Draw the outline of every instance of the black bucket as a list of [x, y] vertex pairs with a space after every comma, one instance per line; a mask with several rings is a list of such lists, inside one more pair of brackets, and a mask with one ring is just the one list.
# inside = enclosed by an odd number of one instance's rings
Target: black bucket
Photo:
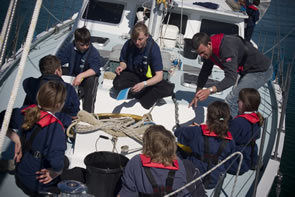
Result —
[[184, 52], [183, 56], [190, 59], [196, 59], [198, 54], [196, 52], [192, 47], [192, 39], [186, 38], [184, 40]]
[[121, 177], [123, 170], [127, 163], [129, 159], [123, 155], [117, 153], [102, 151], [100, 152], [94, 152], [89, 154], [85, 157], [84, 162], [86, 166], [86, 185], [88, 189], [88, 193], [96, 196], [97, 197], [116, 197], [121, 187]]

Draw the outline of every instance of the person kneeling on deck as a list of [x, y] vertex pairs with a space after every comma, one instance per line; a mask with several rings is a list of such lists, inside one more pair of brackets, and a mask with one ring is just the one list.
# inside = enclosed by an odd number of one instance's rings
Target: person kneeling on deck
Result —
[[[228, 105], [226, 103], [219, 101], [215, 101], [208, 106], [207, 117], [207, 124], [203, 124], [194, 126], [180, 127], [175, 132], [175, 136], [177, 137], [179, 149], [178, 153], [180, 157], [187, 159], [193, 162], [195, 166], [200, 170], [201, 174], [203, 174], [215, 166], [221, 161], [223, 160], [234, 152], [235, 152], [235, 142], [233, 141], [231, 133], [228, 130], [228, 122], [230, 118]], [[206, 189], [210, 189], [214, 188], [222, 174], [222, 173], [226, 173], [225, 165], [223, 164], [215, 170], [208, 175], [203, 180]]]
[[[273, 70], [270, 59], [257, 50], [251, 43], [242, 39], [241, 37], [229, 35], [219, 34], [210, 37], [205, 33], [200, 32], [194, 35], [192, 40], [193, 44], [193, 47], [200, 56], [205, 59], [198, 78], [197, 89], [195, 96], [189, 106], [197, 106], [197, 102], [205, 100], [212, 93], [219, 92], [228, 88], [231, 86], [235, 85], [237, 78], [238, 80], [237, 85], [233, 87], [232, 91], [226, 96], [225, 101], [229, 105], [232, 118], [237, 115], [238, 108], [237, 103], [238, 95], [241, 89], [249, 87], [258, 89], [271, 79]], [[218, 65], [224, 72], [225, 76], [223, 80], [210, 88], [202, 89], [207, 81], [210, 74], [211, 74], [214, 64]], [[238, 79], [238, 74], [241, 77]]]
[[[192, 163], [187, 160], [181, 161], [176, 155], [176, 143], [175, 138], [171, 132], [167, 130], [162, 126], [158, 125], [155, 125], [148, 128], [145, 132], [143, 138], [143, 154], [134, 156], [127, 164], [124, 170], [122, 178], [122, 187], [119, 193], [120, 197], [144, 196], [146, 197], [150, 196], [161, 197], [178, 189], [196, 178], [200, 176], [198, 169], [195, 169]], [[186, 188], [178, 192], [175, 196], [197, 196], [201, 197], [206, 196], [202, 181], [197, 181], [197, 182]]]
[[[11, 119], [9, 125], [9, 129], [14, 129], [19, 130], [21, 142], [21, 150], [16, 150], [15, 157], [17, 164], [15, 172], [16, 185], [26, 194], [30, 196], [38, 196], [38, 192], [45, 191], [58, 192], [56, 185], [59, 181], [59, 176], [63, 171], [65, 163], [66, 137], [63, 125], [59, 119], [54, 114], [60, 111], [63, 107], [66, 96], [66, 89], [61, 82], [50, 81], [41, 85], [37, 94], [37, 105], [35, 104], [29, 106], [25, 106], [21, 108], [15, 108], [12, 113]], [[1, 120], [4, 116], [5, 110], [0, 115]]]
[[159, 46], [155, 42], [149, 34], [147, 26], [143, 23], [139, 22], [134, 27], [131, 35], [131, 39], [126, 42], [123, 47], [121, 51], [120, 60], [120, 65], [116, 69], [116, 76], [113, 82], [114, 89], [119, 91], [126, 88], [131, 88], [131, 95], [139, 100], [141, 104], [144, 108], [148, 109], [154, 105], [156, 101], [164, 97], [171, 96], [173, 92], [174, 85], [163, 79], [163, 67], [161, 54]]
[[91, 43], [91, 36], [89, 31], [86, 27], [82, 27], [75, 30], [75, 40], [67, 46], [62, 48], [58, 51], [57, 56], [61, 61], [62, 65], [69, 63], [68, 67], [63, 67], [63, 75], [75, 76], [73, 83], [74, 86], [78, 86], [79, 97], [82, 98], [83, 104], [82, 109], [90, 113], [94, 113], [94, 107], [96, 99], [97, 90], [98, 84], [98, 78], [100, 74], [100, 69], [101, 65], [100, 60], [100, 55], [98, 51]]
[[[236, 151], [242, 152], [243, 156], [243, 160], [241, 168], [239, 174], [243, 174], [250, 169], [255, 169], [257, 165], [258, 154], [257, 156], [258, 149], [256, 141], [260, 136], [261, 126], [263, 125], [264, 119], [258, 111], [259, 106], [261, 98], [259, 93], [256, 89], [250, 88], [245, 88], [240, 91], [239, 96], [238, 104], [239, 110], [239, 115], [229, 122], [229, 127], [236, 144]], [[231, 161], [233, 162], [228, 162], [228, 164], [231, 164], [230, 168], [228, 172], [231, 174], [236, 174], [238, 167], [240, 159], [232, 158]]]
[[38, 90], [39, 90], [40, 86], [46, 82], [50, 81], [54, 81], [61, 82], [65, 86], [67, 91], [67, 95], [64, 106], [61, 112], [57, 112], [56, 115], [62, 122], [65, 127], [68, 127], [72, 122], [72, 121], [77, 115], [80, 109], [80, 102], [77, 94], [73, 86], [63, 81], [62, 77], [62, 72], [60, 60], [55, 56], [51, 55], [47, 55], [40, 59], [39, 63], [39, 67], [41, 74], [40, 78], [35, 78], [31, 77], [27, 78], [23, 81], [23, 87], [26, 94], [25, 100], [23, 105], [37, 104], [36, 98]]

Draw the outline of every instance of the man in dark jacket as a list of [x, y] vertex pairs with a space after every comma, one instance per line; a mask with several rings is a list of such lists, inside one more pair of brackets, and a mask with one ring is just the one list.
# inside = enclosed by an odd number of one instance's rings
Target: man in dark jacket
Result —
[[[98, 84], [98, 78], [100, 74], [100, 66], [101, 68], [100, 60], [100, 56], [98, 51], [91, 43], [91, 36], [89, 31], [86, 27], [82, 27], [75, 30], [75, 40], [67, 45], [63, 47], [58, 51], [57, 56], [60, 59], [63, 66], [63, 74], [70, 76], [75, 76], [73, 83], [74, 86], [78, 86], [79, 92], [79, 97], [82, 98], [83, 104], [83, 110], [93, 113], [94, 111], [94, 106], [96, 99], [97, 90]], [[64, 66], [68, 63], [68, 67]]]
[[[226, 96], [225, 101], [229, 104], [232, 117], [237, 115], [238, 108], [237, 103], [239, 91], [244, 88], [253, 88], [258, 89], [271, 79], [273, 69], [269, 58], [265, 56], [260, 52], [250, 43], [237, 36], [218, 34], [210, 37], [205, 33], [200, 32], [193, 36], [193, 47], [196, 51], [204, 60], [204, 62], [200, 72], [197, 84], [197, 90], [195, 96], [189, 106], [197, 106], [197, 102], [207, 99], [210, 94], [213, 93], [222, 91], [234, 85], [238, 81], [237, 85], [233, 87], [232, 91]], [[214, 64], [215, 64], [224, 70], [225, 78], [214, 86], [203, 89], [213, 68]], [[238, 80], [238, 75], [241, 77]]]
[[72, 120], [77, 114], [80, 109], [79, 108], [80, 102], [77, 94], [73, 86], [63, 81], [62, 77], [61, 79], [62, 71], [60, 61], [56, 56], [48, 55], [40, 59], [39, 64], [39, 68], [42, 75], [38, 78], [29, 77], [23, 81], [23, 87], [26, 94], [25, 100], [23, 105], [37, 104], [36, 98], [38, 90], [42, 84], [51, 81], [58, 81], [63, 83], [67, 91], [67, 95], [64, 106], [61, 112], [56, 113], [56, 116], [61, 120], [65, 127], [67, 127], [71, 124]]

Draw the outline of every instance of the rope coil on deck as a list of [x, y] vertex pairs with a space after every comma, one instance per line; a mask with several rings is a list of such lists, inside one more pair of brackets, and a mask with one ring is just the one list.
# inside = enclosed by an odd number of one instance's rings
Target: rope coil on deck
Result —
[[140, 116], [129, 114], [111, 114], [113, 113], [107, 114], [92, 114], [82, 110], [78, 114], [78, 119], [73, 122], [68, 128], [66, 132], [69, 137], [74, 137], [74, 133], [84, 134], [93, 132], [98, 130], [102, 130], [108, 134], [117, 137], [122, 137], [127, 136], [132, 138], [138, 141], [142, 142], [142, 138], [144, 133], [147, 128], [151, 126], [153, 121], [150, 113]]

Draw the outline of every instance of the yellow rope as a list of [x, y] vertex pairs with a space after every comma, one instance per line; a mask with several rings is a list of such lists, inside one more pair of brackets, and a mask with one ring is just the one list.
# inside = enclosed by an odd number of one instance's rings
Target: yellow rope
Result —
[[162, 2], [164, 5], [166, 9], [167, 7], [167, 5], [166, 0], [157, 0], [157, 4], [160, 5]]

